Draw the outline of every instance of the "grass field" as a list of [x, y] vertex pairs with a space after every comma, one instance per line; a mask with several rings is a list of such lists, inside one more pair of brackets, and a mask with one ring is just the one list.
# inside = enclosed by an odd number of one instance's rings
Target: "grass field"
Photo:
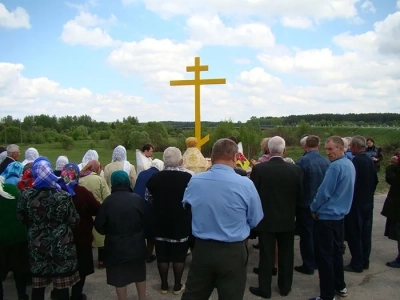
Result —
[[[104, 166], [111, 162], [112, 151], [108, 146], [107, 141], [101, 141], [93, 147], [93, 141], [89, 140], [85, 141], [76, 141], [73, 150], [69, 151], [62, 149], [59, 143], [28, 145], [20, 145], [21, 151], [21, 162], [24, 158], [24, 152], [29, 147], [35, 147], [39, 152], [41, 156], [46, 156], [55, 166], [55, 162], [58, 156], [63, 155], [67, 156], [71, 162], [80, 163], [87, 150], [94, 148], [98, 153], [100, 162]], [[384, 177], [384, 166], [386, 166], [392, 154], [384, 154], [384, 158], [383, 167], [378, 174], [379, 180], [377, 191], [377, 193], [384, 193], [389, 189]], [[296, 161], [298, 159], [302, 156], [303, 150], [299, 147], [287, 147], [286, 157], [290, 157]], [[128, 159], [131, 163], [136, 166], [136, 156], [134, 150], [128, 150]], [[156, 158], [162, 159], [162, 152], [154, 152], [153, 155]], [[323, 151], [320, 152], [324, 155]]]

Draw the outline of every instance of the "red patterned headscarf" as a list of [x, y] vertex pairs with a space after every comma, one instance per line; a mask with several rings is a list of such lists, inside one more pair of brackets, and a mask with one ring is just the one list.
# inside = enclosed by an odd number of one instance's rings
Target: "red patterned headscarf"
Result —
[[93, 172], [99, 175], [100, 175], [101, 171], [101, 164], [96, 160], [90, 160], [81, 171], [80, 176], [80, 177], [84, 177], [91, 174]]
[[18, 189], [21, 190], [27, 188], [31, 188], [33, 185], [34, 180], [32, 171], [32, 167], [33, 163], [31, 162], [25, 165], [23, 169], [22, 178], [17, 184]]

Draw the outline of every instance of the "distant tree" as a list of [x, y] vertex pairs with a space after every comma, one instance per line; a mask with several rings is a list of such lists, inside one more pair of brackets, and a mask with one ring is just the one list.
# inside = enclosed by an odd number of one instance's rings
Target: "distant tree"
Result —
[[72, 149], [74, 145], [74, 140], [73, 138], [66, 135], [60, 135], [59, 137], [59, 141], [63, 149], [69, 151], [67, 150], [72, 150]]

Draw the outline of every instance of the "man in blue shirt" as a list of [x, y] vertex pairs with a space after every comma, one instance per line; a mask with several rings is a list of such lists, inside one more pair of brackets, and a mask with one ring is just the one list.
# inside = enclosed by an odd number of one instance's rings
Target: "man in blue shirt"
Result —
[[220, 139], [214, 144], [211, 157], [213, 165], [209, 171], [193, 176], [187, 187], [183, 200], [184, 205], [191, 208], [192, 214], [192, 231], [197, 240], [195, 250], [192, 254], [192, 260], [186, 285], [186, 289], [182, 296], [181, 300], [209, 299], [213, 289], [217, 288], [220, 299], [243, 300], [247, 274], [248, 251], [243, 241], [249, 236], [250, 228], [256, 227], [263, 217], [263, 212], [260, 199], [253, 183], [246, 177], [237, 175], [234, 170], [236, 166], [236, 156], [238, 152], [238, 146], [231, 139]]
[[325, 176], [310, 207], [311, 212], [315, 220], [314, 237], [316, 256], [316, 261], [318, 265], [320, 288], [320, 296], [309, 300], [333, 300], [335, 297], [335, 293], [343, 297], [347, 296], [347, 288], [344, 280], [343, 259], [343, 246], [344, 217], [349, 213], [353, 198], [355, 179], [355, 169], [353, 164], [344, 154], [344, 143], [341, 137], [337, 136], [330, 136], [325, 143], [325, 148], [328, 158], [331, 162], [325, 174]]
[[293, 269], [301, 273], [310, 275], [314, 274], [315, 266], [314, 239], [313, 240], [314, 230], [314, 225], [315, 221], [310, 213], [310, 205], [314, 198], [324, 178], [325, 173], [330, 164], [330, 161], [319, 153], [320, 140], [318, 136], [311, 135], [306, 138], [306, 154], [299, 159], [296, 164], [303, 170], [303, 195], [300, 201], [296, 205], [296, 230], [300, 237], [300, 251], [303, 262], [302, 266], [297, 266]]

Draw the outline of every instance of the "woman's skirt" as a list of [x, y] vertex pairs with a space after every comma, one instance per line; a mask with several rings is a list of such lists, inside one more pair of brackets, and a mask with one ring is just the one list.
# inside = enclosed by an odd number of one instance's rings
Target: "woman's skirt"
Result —
[[145, 260], [141, 262], [137, 262], [120, 264], [112, 267], [106, 267], [107, 284], [116, 287], [124, 287], [132, 283], [137, 282], [142, 282], [146, 280], [146, 265]]

